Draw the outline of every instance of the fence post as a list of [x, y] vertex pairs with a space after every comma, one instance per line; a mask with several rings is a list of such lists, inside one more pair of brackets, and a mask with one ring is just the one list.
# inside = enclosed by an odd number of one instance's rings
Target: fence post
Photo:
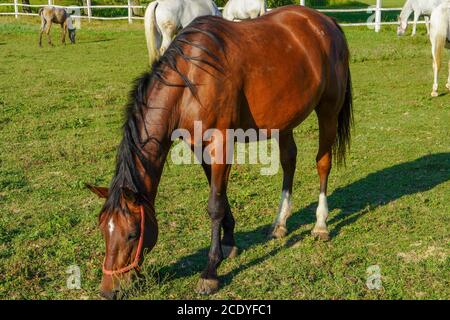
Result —
[[18, 0], [14, 0], [14, 7], [15, 17], [17, 20], [18, 16]]
[[48, 0], [48, 5], [51, 6], [52, 6], [52, 0]]
[[381, 13], [382, 4], [382, 0], [377, 0], [376, 3], [375, 23], [375, 32], [379, 32], [381, 28], [381, 17], [382, 11]]
[[300, 0], [300, 5], [305, 6], [305, 0]]
[[91, 4], [91, 0], [86, 0], [87, 10], [88, 17], [88, 21], [91, 22], [92, 12]]
[[132, 13], [131, 4], [131, 0], [128, 0], [128, 22], [131, 23], [132, 23]]

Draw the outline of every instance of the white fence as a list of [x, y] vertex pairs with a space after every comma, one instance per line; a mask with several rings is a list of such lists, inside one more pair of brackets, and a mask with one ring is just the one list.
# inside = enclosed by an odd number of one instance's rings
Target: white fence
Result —
[[[63, 7], [78, 11], [82, 9], [86, 10], [87, 15], [71, 15], [75, 18], [88, 19], [90, 22], [92, 19], [103, 20], [128, 20], [129, 23], [132, 23], [133, 19], [143, 19], [143, 17], [135, 16], [133, 14], [133, 9], [138, 8], [145, 9], [145, 6], [134, 6], [131, 4], [131, 0], [128, 0], [127, 5], [91, 5], [91, 0], [86, 0], [86, 6], [77, 6]], [[401, 8], [382, 8], [382, 0], [376, 0], [376, 5], [365, 8], [349, 9], [319, 9], [319, 11], [326, 13], [350, 13], [365, 12], [371, 15], [367, 22], [359, 23], [342, 23], [341, 26], [364, 26], [373, 27], [376, 32], [380, 31], [382, 25], [393, 24], [397, 24], [397, 22], [382, 22], [382, 12], [393, 11], [401, 11]], [[121, 17], [97, 17], [92, 15], [92, 9], [107, 9], [110, 8], [118, 8], [127, 9], [129, 15]], [[13, 15], [17, 18], [21, 15], [37, 16], [36, 13], [19, 12], [19, 7], [43, 7], [47, 5], [31, 5], [19, 3], [19, 0], [14, 0], [14, 3], [0, 3], [0, 6], [7, 6], [14, 7], [14, 12], [0, 12], [0, 15]], [[53, 5], [53, 0], [48, 0], [48, 5], [56, 7], [62, 7], [64, 6]], [[305, 0], [299, 0], [299, 5], [305, 5]]]

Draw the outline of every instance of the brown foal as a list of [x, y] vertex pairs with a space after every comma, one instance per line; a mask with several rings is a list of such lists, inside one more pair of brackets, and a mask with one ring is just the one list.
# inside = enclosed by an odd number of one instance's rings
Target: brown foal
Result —
[[[171, 137], [174, 130], [182, 128], [193, 134], [195, 121], [201, 121], [203, 130], [213, 128], [225, 138], [227, 129], [258, 129], [279, 130], [280, 159], [283, 171], [282, 196], [278, 215], [271, 231], [272, 236], [278, 238], [286, 235], [286, 220], [291, 212], [291, 198], [297, 150], [292, 131], [315, 110], [319, 125], [319, 149], [316, 157], [320, 184], [319, 204], [317, 210], [317, 221], [312, 233], [323, 239], [329, 238], [326, 223], [328, 211], [326, 196], [328, 176], [332, 166], [332, 154], [339, 161], [343, 160], [349, 144], [352, 119], [352, 101], [348, 46], [343, 32], [332, 19], [314, 10], [299, 6], [288, 6], [274, 10], [258, 19], [236, 23], [217, 17], [199, 17], [178, 35], [163, 56], [152, 66], [152, 72], [144, 75], [137, 81], [128, 105], [123, 136], [117, 155], [115, 175], [109, 189], [89, 186], [92, 191], [106, 199], [99, 218], [106, 245], [101, 294], [108, 298], [118, 298], [120, 282], [130, 280], [130, 269], [136, 270], [142, 259], [141, 251], [145, 248], [152, 249], [156, 242], [158, 233], [154, 204], [163, 167], [172, 142]], [[214, 293], [219, 287], [217, 269], [225, 256], [238, 253], [234, 237], [235, 223], [227, 196], [227, 187], [231, 164], [214, 161], [210, 164], [202, 163], [210, 188], [207, 210], [211, 219], [211, 244], [206, 267], [200, 276], [197, 291], [204, 294]], [[210, 152], [209, 156], [214, 159], [219, 150], [227, 158], [226, 142], [207, 149], [212, 141], [186, 141], [193, 147], [199, 144]]]
[[60, 24], [62, 31], [62, 36], [61, 40], [64, 45], [67, 32], [69, 33], [69, 38], [72, 44], [76, 43], [75, 42], [75, 38], [76, 30], [73, 26], [72, 19], [65, 9], [61, 8], [49, 7], [44, 7], [39, 9], [39, 15], [41, 18], [41, 26], [39, 38], [39, 46], [42, 47], [42, 36], [44, 32], [47, 34], [48, 44], [53, 46], [51, 39], [50, 32], [52, 23]]

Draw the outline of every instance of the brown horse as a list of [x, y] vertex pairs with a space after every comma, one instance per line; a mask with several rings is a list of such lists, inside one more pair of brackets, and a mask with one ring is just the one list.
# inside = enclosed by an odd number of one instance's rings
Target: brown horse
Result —
[[[311, 233], [321, 238], [328, 238], [326, 222], [328, 211], [326, 198], [327, 182], [331, 167], [333, 152], [338, 161], [343, 160], [349, 143], [352, 118], [352, 102], [348, 47], [343, 32], [332, 19], [314, 10], [299, 6], [288, 6], [274, 10], [258, 19], [238, 23], [230, 22], [218, 17], [202, 17], [197, 19], [179, 34], [159, 61], [153, 65], [152, 72], [144, 75], [138, 80], [132, 92], [127, 110], [122, 142], [119, 147], [115, 175], [109, 188], [87, 186], [95, 193], [106, 200], [99, 217], [99, 224], [106, 242], [106, 250], [100, 294], [108, 298], [116, 298], [122, 281], [128, 281], [132, 270], [139, 269], [144, 248], [152, 249], [157, 240], [158, 231], [154, 203], [164, 164], [171, 145], [171, 135], [175, 129], [182, 128], [192, 133], [194, 129], [194, 121], [201, 121], [204, 130], [215, 127], [217, 136], [229, 129], [265, 128], [269, 130], [278, 129], [283, 180], [281, 205], [271, 233], [276, 238], [286, 235], [286, 220], [291, 212], [290, 200], [296, 163], [297, 150], [292, 131], [315, 110], [319, 124], [319, 148], [317, 156], [317, 168], [320, 180], [320, 193], [316, 225]], [[227, 186], [231, 164], [212, 161], [212, 164], [202, 163], [210, 188], [207, 210], [211, 219], [211, 244], [206, 267], [201, 274], [197, 289], [198, 293], [209, 294], [219, 289], [217, 269], [223, 258], [238, 253], [234, 238], [234, 220], [227, 197]], [[225, 144], [216, 143], [215, 134], [209, 142], [188, 141], [193, 148], [200, 143], [212, 159], [221, 151], [226, 158]]]
[[39, 9], [38, 13], [41, 18], [41, 27], [39, 37], [39, 46], [42, 47], [42, 36], [44, 32], [47, 34], [48, 44], [53, 46], [51, 39], [50, 32], [52, 23], [60, 24], [62, 31], [62, 43], [65, 44], [65, 40], [67, 32], [69, 33], [69, 38], [72, 44], [76, 43], [75, 42], [76, 29], [74, 28], [72, 23], [72, 19], [65, 9], [52, 7], [47, 6]]

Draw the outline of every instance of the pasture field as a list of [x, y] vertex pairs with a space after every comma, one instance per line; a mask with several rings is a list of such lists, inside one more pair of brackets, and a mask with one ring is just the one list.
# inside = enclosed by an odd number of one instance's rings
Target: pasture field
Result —
[[[266, 233], [276, 214], [281, 188], [281, 170], [276, 176], [260, 176], [259, 165], [234, 165], [228, 195], [237, 224], [236, 236], [241, 252], [237, 258], [224, 261], [219, 270], [222, 286], [219, 292], [209, 297], [200, 296], [193, 292], [200, 272], [204, 267], [209, 246], [209, 218], [206, 212], [208, 187], [201, 168], [197, 165], [181, 166], [168, 163], [164, 171], [156, 205], [160, 232], [157, 246], [147, 257], [143, 265], [144, 280], [129, 290], [126, 297], [133, 299], [450, 299], [449, 251], [450, 243], [450, 94], [444, 90], [446, 71], [440, 73], [441, 96], [431, 99], [432, 76], [430, 47], [424, 28], [420, 25], [418, 37], [397, 38], [394, 27], [384, 27], [379, 35], [366, 28], [345, 28], [352, 54], [351, 64], [354, 92], [355, 129], [346, 167], [332, 169], [329, 185], [330, 228], [332, 239], [327, 242], [317, 241], [309, 235], [314, 223], [318, 192], [318, 179], [314, 162], [318, 143], [318, 130], [314, 114], [294, 131], [299, 151], [293, 198], [294, 213], [288, 222], [289, 235], [284, 239], [267, 241]], [[0, 299], [96, 299], [105, 245], [97, 228], [97, 218], [102, 202], [83, 187], [85, 182], [107, 186], [112, 178], [116, 148], [120, 140], [123, 109], [133, 80], [147, 69], [147, 56], [142, 23], [102, 22], [84, 23], [78, 32], [76, 45], [62, 46], [59, 42], [60, 28], [53, 27], [54, 47], [38, 47], [38, 20], [34, 18], [10, 18], [0, 17]], [[75, 264], [81, 268], [81, 290], [66, 289], [66, 268]], [[366, 285], [368, 267], [376, 265], [380, 268], [382, 287], [378, 290], [369, 290]]]

